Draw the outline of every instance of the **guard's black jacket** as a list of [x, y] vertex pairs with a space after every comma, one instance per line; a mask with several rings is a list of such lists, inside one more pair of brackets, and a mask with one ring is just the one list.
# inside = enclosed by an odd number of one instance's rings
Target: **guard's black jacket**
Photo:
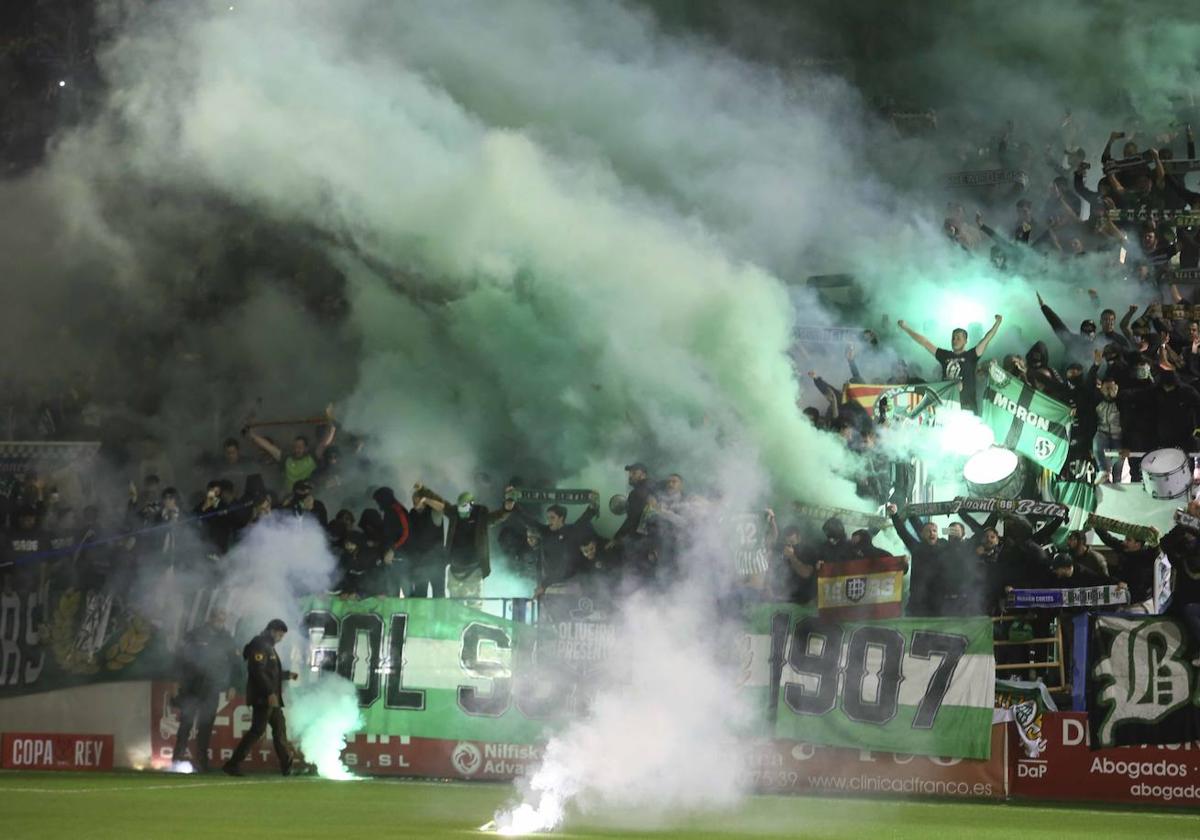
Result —
[[247, 679], [246, 696], [248, 706], [267, 705], [269, 696], [275, 694], [281, 708], [283, 706], [282, 683], [285, 673], [275, 649], [273, 638], [269, 632], [264, 632], [247, 643], [243, 649], [243, 656], [247, 665]]

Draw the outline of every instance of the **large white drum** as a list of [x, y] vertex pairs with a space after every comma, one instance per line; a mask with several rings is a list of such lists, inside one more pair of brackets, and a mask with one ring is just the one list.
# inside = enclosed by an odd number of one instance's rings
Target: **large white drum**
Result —
[[1182, 450], [1173, 448], [1152, 451], [1144, 457], [1141, 465], [1143, 485], [1148, 494], [1157, 499], [1177, 499], [1188, 494], [1192, 481], [1192, 471], [1189, 459]]
[[1000, 447], [993, 446], [979, 452], [972, 456], [964, 465], [963, 478], [974, 498], [1009, 499], [1018, 498], [1023, 488], [1025, 475], [1020, 459], [1013, 451]]

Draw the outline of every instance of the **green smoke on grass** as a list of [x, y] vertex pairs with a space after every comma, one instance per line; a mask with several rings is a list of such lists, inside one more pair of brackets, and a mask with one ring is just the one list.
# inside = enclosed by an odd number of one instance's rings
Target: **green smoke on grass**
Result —
[[337, 780], [352, 780], [359, 779], [342, 762], [341, 755], [349, 739], [363, 726], [359, 710], [357, 690], [351, 681], [337, 674], [322, 672], [318, 678], [306, 679], [289, 689], [287, 714], [290, 734], [302, 753], [306, 762], [314, 767], [322, 778]]

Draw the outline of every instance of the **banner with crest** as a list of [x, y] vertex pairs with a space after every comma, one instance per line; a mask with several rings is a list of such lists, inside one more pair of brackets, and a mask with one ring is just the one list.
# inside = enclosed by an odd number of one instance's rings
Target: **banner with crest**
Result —
[[893, 423], [914, 423], [922, 425], [936, 425], [938, 408], [959, 407], [959, 383], [955, 381], [942, 381], [933, 383], [903, 384], [847, 383], [844, 387], [844, 398], [859, 404], [878, 420], [886, 418]]
[[1132, 617], [1097, 615], [1092, 618], [1087, 685], [1092, 748], [1146, 744], [1156, 745], [1189, 743], [1200, 739], [1200, 693], [1194, 649], [1196, 642], [1181, 623], [1164, 616]]
[[73, 589], [54, 592], [42, 587], [0, 593], [0, 697], [37, 692], [106, 680], [146, 679], [168, 673], [171, 660], [162, 638], [147, 621], [131, 610], [114, 592]]

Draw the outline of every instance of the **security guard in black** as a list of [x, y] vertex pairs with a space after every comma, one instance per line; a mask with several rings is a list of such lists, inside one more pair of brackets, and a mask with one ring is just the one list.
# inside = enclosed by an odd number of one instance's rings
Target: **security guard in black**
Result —
[[297, 673], [283, 670], [275, 647], [287, 632], [287, 625], [280, 619], [272, 619], [263, 633], [251, 640], [242, 650], [247, 666], [247, 702], [252, 708], [252, 726], [243, 736], [230, 759], [222, 768], [230, 775], [242, 775], [239, 765], [265, 732], [268, 724], [271, 728], [273, 743], [282, 774], [290, 775], [292, 760], [286, 734], [286, 723], [283, 712], [282, 679], [298, 679]]

